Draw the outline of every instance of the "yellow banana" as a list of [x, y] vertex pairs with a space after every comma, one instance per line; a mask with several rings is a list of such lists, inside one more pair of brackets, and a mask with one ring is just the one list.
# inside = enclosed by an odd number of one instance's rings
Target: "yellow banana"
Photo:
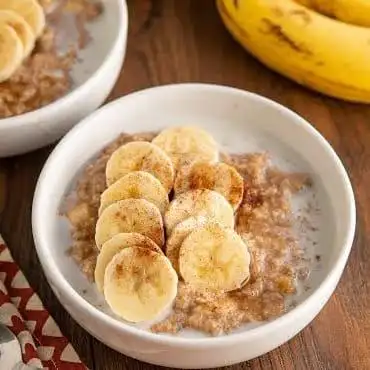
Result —
[[346, 100], [365, 103], [370, 103], [370, 29], [347, 24], [324, 16], [291, 0], [217, 0], [217, 5], [223, 21], [228, 29], [237, 41], [241, 43], [248, 51], [263, 63], [272, 69], [292, 79], [300, 84], [325, 94]]
[[7, 24], [0, 24], [0, 83], [10, 78], [22, 63], [24, 50], [22, 42], [17, 33], [14, 29]]
[[9, 10], [13, 11], [24, 18], [24, 19], [29, 25], [33, 31], [35, 36], [40, 37], [45, 27], [46, 20], [45, 15], [43, 9], [37, 0], [0, 0], [0, 10]]
[[294, 0], [297, 2], [321, 13], [335, 19], [348, 23], [366, 27], [370, 27], [370, 0]]

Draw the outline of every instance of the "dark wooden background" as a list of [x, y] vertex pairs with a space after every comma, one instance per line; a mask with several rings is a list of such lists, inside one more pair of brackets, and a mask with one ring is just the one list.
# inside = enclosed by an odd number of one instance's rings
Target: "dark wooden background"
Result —
[[[339, 154], [349, 172], [356, 193], [358, 220], [357, 235], [347, 268], [333, 297], [314, 322], [288, 343], [268, 354], [246, 363], [233, 366], [229, 369], [302, 369], [363, 370], [370, 369], [370, 107], [345, 103], [326, 98], [302, 88], [270, 71], [247, 54], [226, 32], [215, 9], [214, 1], [210, 0], [128, 0], [130, 24], [127, 56], [124, 69], [110, 99], [151, 86], [179, 82], [208, 82], [228, 85], [252, 91], [271, 98], [296, 111], [312, 123], [327, 139]], [[75, 322], [61, 306], [51, 291], [44, 277], [35, 252], [31, 231], [31, 206], [35, 183], [52, 146], [29, 154], [0, 161], [0, 229], [16, 260], [24, 271], [31, 284], [37, 291], [65, 334], [71, 341], [82, 358], [91, 369], [152, 369], [156, 367], [125, 357], [108, 348], [90, 336]], [[5, 200], [1, 193], [5, 182]]]

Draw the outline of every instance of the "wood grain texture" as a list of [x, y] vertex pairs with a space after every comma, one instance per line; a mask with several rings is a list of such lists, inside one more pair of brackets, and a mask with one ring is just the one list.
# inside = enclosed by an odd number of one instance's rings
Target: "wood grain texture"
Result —
[[[333, 146], [349, 171], [357, 197], [358, 225], [356, 239], [346, 270], [333, 297], [316, 319], [294, 339], [272, 352], [252, 361], [229, 368], [234, 370], [251, 369], [255, 370], [286, 369], [364, 370], [370, 368], [370, 285], [365, 283], [370, 280], [370, 190], [370, 140], [370, 107], [345, 103], [326, 98], [302, 88], [270, 71], [247, 54], [226, 32], [217, 14], [213, 0], [152, 0], [129, 0], [130, 27], [127, 57], [124, 69], [110, 99], [147, 87], [162, 84], [191, 81], [224, 84], [255, 92], [277, 101], [299, 113], [313, 124]], [[108, 348], [87, 334], [62, 308], [46, 283], [34, 250], [30, 219], [32, 198], [38, 175], [50, 151], [50, 147], [29, 154], [0, 161], [0, 204], [4, 209], [0, 216], [0, 229], [19, 264], [45, 304], [90, 369], [104, 370], [137, 369], [153, 369], [158, 368], [125, 357]], [[4, 179], [6, 183], [7, 193], [5, 202], [1, 202]]]

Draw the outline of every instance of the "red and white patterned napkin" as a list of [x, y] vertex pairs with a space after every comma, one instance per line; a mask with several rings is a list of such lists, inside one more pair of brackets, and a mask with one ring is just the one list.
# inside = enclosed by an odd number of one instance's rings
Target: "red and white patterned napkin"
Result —
[[29, 285], [24, 275], [14, 261], [8, 248], [0, 235], [0, 322], [4, 324], [17, 336], [22, 348], [23, 361], [25, 364], [47, 369], [56, 370], [86, 370], [87, 368], [82, 362], [69, 341], [64, 337], [56, 323], [44, 307], [38, 296]]

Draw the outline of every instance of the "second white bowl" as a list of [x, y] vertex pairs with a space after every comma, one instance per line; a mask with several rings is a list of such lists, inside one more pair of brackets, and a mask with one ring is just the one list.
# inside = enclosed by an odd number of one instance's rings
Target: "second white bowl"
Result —
[[110, 0], [104, 2], [104, 12], [93, 23], [88, 26], [92, 39], [87, 48], [81, 51], [79, 55], [80, 61], [73, 67], [72, 76], [74, 83], [73, 89], [63, 97], [44, 107], [28, 113], [0, 120], [0, 158], [24, 153], [50, 144], [58, 139], [83, 118], [98, 108], [108, 96], [117, 80], [122, 67], [126, 49], [128, 22], [126, 0]]

